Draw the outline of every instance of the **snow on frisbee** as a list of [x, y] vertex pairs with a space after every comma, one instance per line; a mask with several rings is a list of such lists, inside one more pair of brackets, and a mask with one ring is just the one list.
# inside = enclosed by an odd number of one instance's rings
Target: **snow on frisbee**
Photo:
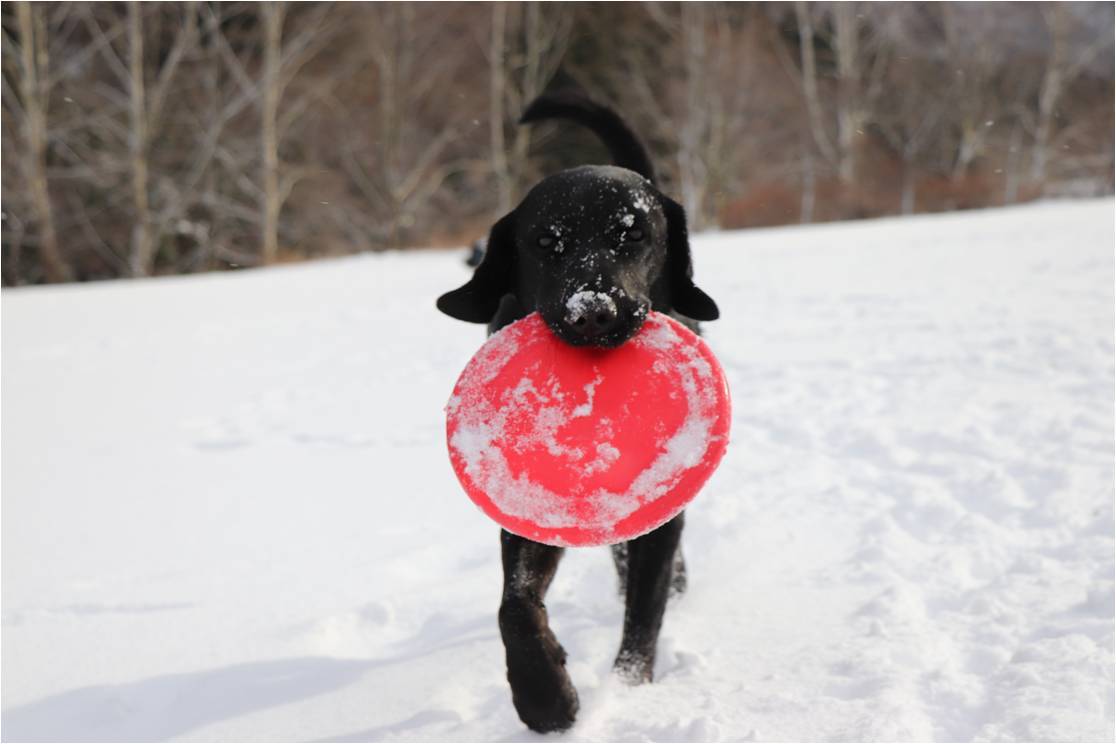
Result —
[[722, 459], [728, 442], [731, 401], [721, 366], [703, 340], [679, 322], [653, 311], [636, 336], [618, 348], [574, 347], [558, 339], [536, 312], [491, 336], [463, 370], [447, 406], [447, 439], [452, 467], [471, 500], [506, 530], [532, 540], [556, 546], [586, 546], [618, 543], [643, 535], [675, 517], [695, 496]]

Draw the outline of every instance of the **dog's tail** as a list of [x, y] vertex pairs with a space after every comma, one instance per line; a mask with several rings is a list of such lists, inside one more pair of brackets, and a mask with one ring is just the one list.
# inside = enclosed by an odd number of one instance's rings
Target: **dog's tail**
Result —
[[551, 119], [566, 119], [587, 127], [604, 143], [616, 165], [636, 172], [655, 183], [654, 168], [645, 146], [636, 134], [614, 110], [593, 101], [580, 89], [567, 89], [551, 92], [544, 92], [529, 105], [519, 120], [521, 124]]

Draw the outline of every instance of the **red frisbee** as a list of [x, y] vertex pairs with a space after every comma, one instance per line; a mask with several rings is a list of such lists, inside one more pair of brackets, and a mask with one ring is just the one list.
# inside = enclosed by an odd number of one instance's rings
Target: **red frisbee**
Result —
[[615, 349], [570, 346], [558, 339], [535, 313], [493, 334], [464, 368], [447, 407], [447, 438], [452, 466], [470, 499], [506, 530], [532, 540], [556, 546], [586, 546], [619, 543], [644, 534], [674, 518], [694, 497], [722, 459], [729, 438], [730, 400], [722, 369], [706, 344], [685, 326], [663, 314], [651, 312], [636, 337]]

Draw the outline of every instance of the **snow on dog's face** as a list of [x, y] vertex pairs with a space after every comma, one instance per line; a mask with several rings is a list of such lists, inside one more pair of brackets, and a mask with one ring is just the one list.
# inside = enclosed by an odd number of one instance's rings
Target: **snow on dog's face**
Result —
[[696, 320], [714, 320], [718, 314], [715, 303], [694, 285], [683, 209], [657, 191], [649, 181], [633, 171], [611, 166], [584, 166], [552, 175], [535, 186], [515, 210], [500, 220], [492, 229], [485, 258], [468, 284], [439, 298], [438, 307], [453, 317], [474, 322], [490, 322], [504, 294], [513, 294], [524, 312], [537, 311], [560, 339], [573, 345], [618, 346], [637, 334], [650, 310], [677, 313]]
[[519, 302], [537, 311], [560, 338], [573, 345], [617, 346], [637, 333], [653, 304], [652, 292], [661, 293], [654, 280], [662, 275], [667, 253], [667, 220], [649, 183], [635, 173], [617, 168], [579, 168], [552, 176], [533, 188], [516, 211], [516, 265]]

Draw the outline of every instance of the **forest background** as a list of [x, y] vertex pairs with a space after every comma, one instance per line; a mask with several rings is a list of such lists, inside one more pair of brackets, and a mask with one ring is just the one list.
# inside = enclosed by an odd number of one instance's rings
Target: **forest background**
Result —
[[1114, 170], [1113, 3], [538, 3], [7, 3], [3, 3], [2, 272], [4, 285], [186, 273], [395, 248], [463, 245], [481, 236], [541, 175], [584, 162], [608, 162], [604, 150], [589, 134], [559, 125], [516, 126], [522, 108], [559, 73], [621, 111], [650, 146], [665, 189], [683, 203], [696, 230], [800, 223], [1003, 205], [1041, 198], [1111, 194]]

